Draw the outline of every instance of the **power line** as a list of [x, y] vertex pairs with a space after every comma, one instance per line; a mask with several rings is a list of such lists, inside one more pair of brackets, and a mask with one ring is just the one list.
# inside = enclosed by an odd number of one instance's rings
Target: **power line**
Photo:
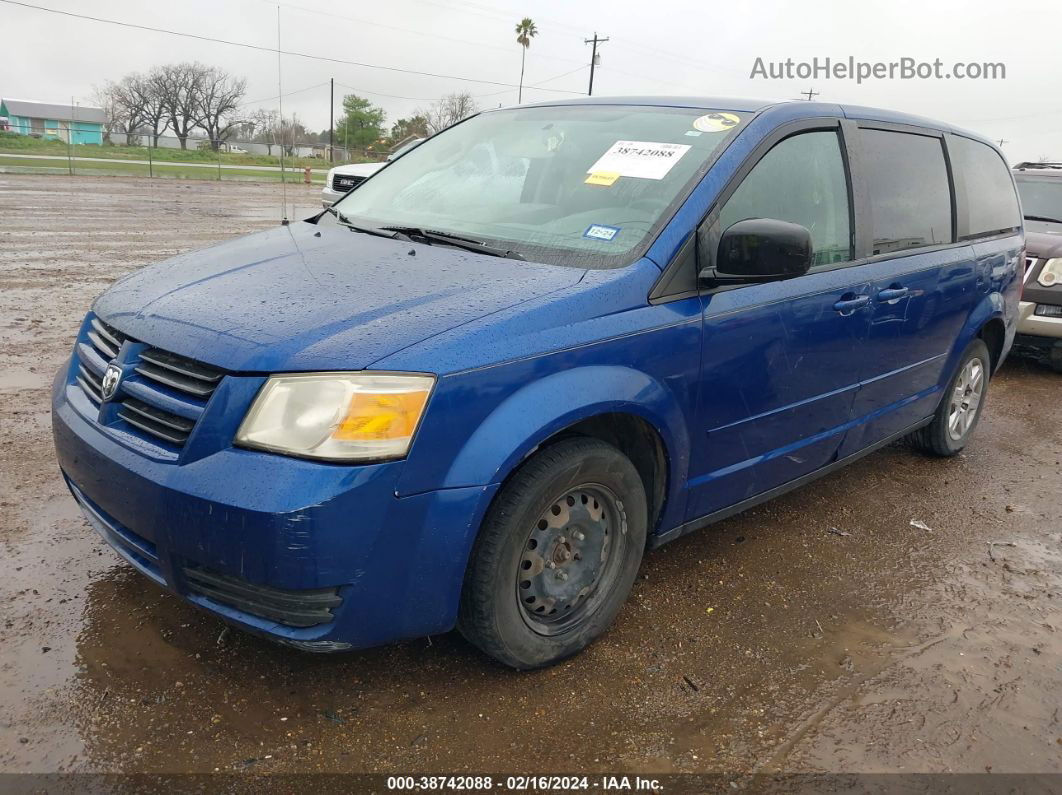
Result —
[[[518, 88], [516, 84], [401, 68], [329, 57], [265, 46], [216, 38], [198, 34], [189, 33], [66, 11], [35, 5], [17, 0], [0, 0], [0, 3], [63, 16], [128, 28], [239, 47], [247, 49], [312, 60], [428, 77], [510, 88]], [[539, 90], [568, 94], [580, 94], [580, 92], [558, 89], [548, 89], [544, 88]]]
[[[613, 36], [613, 44], [681, 62], [685, 65], [711, 70], [713, 74], [721, 71], [747, 78], [747, 74], [724, 63], [713, 63], [684, 56], [619, 37]], [[437, 0], [414, 0], [420, 3], [438, 7], [452, 12], [457, 5], [466, 12], [481, 17], [505, 21], [511, 16], [508, 12], [486, 7], [476, 3], [451, 0], [446, 4]], [[580, 39], [585, 35], [584, 30], [558, 20], [536, 14], [536, 18], [549, 23], [553, 27], [570, 31]], [[609, 71], [616, 73], [639, 78], [662, 85], [675, 86], [676, 82], [672, 79], [665, 80], [648, 77], [647, 75], [621, 71], [609, 66]]]
[[[285, 92], [282, 96], [287, 97], [321, 87], [328, 85], [327, 81], [315, 85], [289, 92]], [[249, 101], [244, 101], [240, 104], [249, 105], [258, 104], [269, 101], [275, 100], [282, 97], [278, 95]]]
[[[545, 79], [529, 85], [525, 85], [523, 89], [542, 90], [550, 90], [541, 88], [542, 84], [568, 76], [584, 70], [588, 67], [584, 64], [574, 69]], [[495, 96], [510, 92], [506, 89], [501, 91], [472, 95], [477, 98]], [[583, 92], [576, 92], [581, 95]]]
[[[372, 91], [336, 81], [336, 85], [358, 93], [395, 99], [414, 101], [424, 101], [431, 102], [437, 100], [441, 97], [416, 97], [388, 94]], [[550, 90], [539, 88], [543, 83], [550, 82], [586, 69], [586, 64], [577, 68], [545, 79], [530, 85], [525, 85], [524, 89]], [[502, 91], [471, 95], [475, 98], [494, 96], [510, 92], [508, 88]], [[580, 92], [568, 92], [572, 93], [582, 93]]]
[[400, 95], [395, 95], [372, 91], [357, 87], [337, 81], [335, 85], [342, 87], [361, 94], [366, 94], [393, 99], [407, 100], [412, 101], [434, 101], [439, 97], [415, 97]]
[[[281, 8], [333, 18], [394, 31], [405, 34], [411, 34], [431, 39], [435, 41], [449, 41], [460, 44], [495, 50], [511, 54], [513, 48], [444, 35], [438, 33], [421, 31], [413, 28], [404, 27], [382, 23], [322, 10], [286, 3], [280, 3]], [[577, 63], [579, 59], [540, 52], [536, 52], [537, 57], [568, 62]], [[278, 5], [272, 0], [260, 0], [258, 1], [272, 6]]]
[[[748, 78], [747, 74], [724, 63], [714, 63], [685, 56], [620, 37], [612, 36], [614, 46], [618, 45], [652, 54], [717, 72], [722, 71]], [[510, 15], [508, 11], [501, 11], [472, 2], [456, 0], [449, 0], [449, 3], [443, 3], [436, 0], [415, 0], [415, 1], [452, 11], [455, 5], [474, 15], [502, 20], [508, 19]], [[536, 18], [549, 23], [553, 27], [570, 31], [579, 38], [585, 36], [585, 30], [568, 23], [536, 14]], [[623, 73], [632, 76], [638, 76], [631, 73]], [[610, 67], [609, 71], [618, 71]]]

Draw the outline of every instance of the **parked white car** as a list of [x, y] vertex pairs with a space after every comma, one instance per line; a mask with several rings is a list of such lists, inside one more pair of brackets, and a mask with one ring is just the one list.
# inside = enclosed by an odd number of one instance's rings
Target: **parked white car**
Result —
[[420, 144], [425, 139], [419, 138], [411, 141], [388, 156], [384, 162], [352, 164], [337, 166], [330, 169], [327, 176], [325, 186], [322, 192], [322, 203], [325, 208], [329, 207], [349, 191], [384, 167], [387, 163], [396, 159]]

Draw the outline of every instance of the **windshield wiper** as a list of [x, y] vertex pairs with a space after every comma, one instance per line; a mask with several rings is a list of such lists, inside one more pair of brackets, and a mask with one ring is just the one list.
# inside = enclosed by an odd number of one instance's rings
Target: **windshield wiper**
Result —
[[498, 257], [524, 261], [525, 257], [514, 251], [490, 245], [484, 241], [435, 230], [427, 230], [416, 227], [406, 226], [388, 226], [381, 229], [404, 235], [415, 241], [419, 239], [425, 242], [449, 245], [466, 250]]
[[379, 228], [367, 226], [362, 226], [354, 224], [342, 213], [330, 206], [325, 211], [334, 215], [340, 224], [355, 232], [393, 239], [397, 239], [404, 240], [409, 239], [402, 230]]
[[1059, 219], [1051, 217], [1035, 215], [1025, 215], [1024, 218], [1026, 220], [1032, 220], [1036, 221], [1054, 223], [1058, 223], [1062, 224], [1062, 219]]

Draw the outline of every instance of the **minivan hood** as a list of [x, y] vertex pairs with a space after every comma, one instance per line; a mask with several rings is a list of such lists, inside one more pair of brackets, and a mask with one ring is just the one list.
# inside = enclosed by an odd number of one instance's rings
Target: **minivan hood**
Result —
[[443, 246], [428, 246], [356, 233], [342, 227], [298, 222], [187, 253], [135, 272], [114, 285], [98, 299], [93, 310], [103, 320], [134, 339], [233, 371], [259, 372], [362, 369], [388, 355], [454, 327], [577, 283], [586, 271], [582, 269], [497, 258]]

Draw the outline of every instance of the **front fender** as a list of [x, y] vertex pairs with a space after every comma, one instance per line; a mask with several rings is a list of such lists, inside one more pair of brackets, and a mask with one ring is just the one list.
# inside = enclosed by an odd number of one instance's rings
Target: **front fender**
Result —
[[584, 419], [607, 413], [626, 413], [641, 417], [655, 428], [663, 441], [668, 462], [670, 491], [685, 481], [689, 460], [689, 437], [685, 416], [675, 396], [667, 386], [643, 372], [625, 366], [586, 366], [558, 372], [531, 382], [506, 398], [482, 421], [460, 450], [446, 474], [443, 488], [500, 483], [542, 443], [558, 432]]

